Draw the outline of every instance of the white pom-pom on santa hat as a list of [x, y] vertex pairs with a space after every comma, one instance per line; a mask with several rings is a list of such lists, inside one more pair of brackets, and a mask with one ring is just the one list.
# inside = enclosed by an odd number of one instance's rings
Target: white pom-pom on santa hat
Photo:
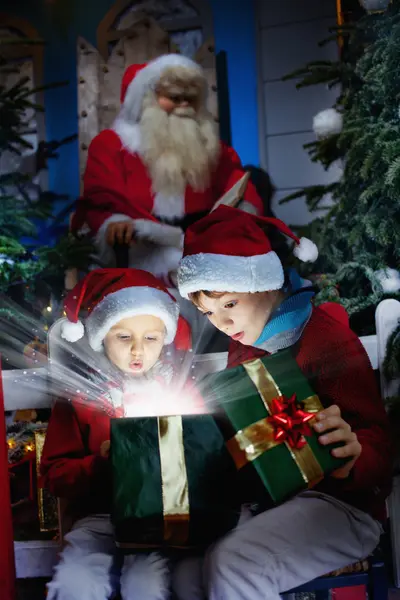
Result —
[[341, 133], [343, 126], [343, 115], [333, 108], [329, 108], [322, 111], [315, 115], [313, 119], [313, 130], [318, 138], [324, 138], [328, 137], [332, 135]]
[[293, 253], [297, 258], [303, 262], [315, 262], [318, 257], [318, 249], [315, 243], [308, 238], [302, 237], [299, 242], [294, 248]]
[[375, 272], [375, 276], [376, 276], [381, 286], [384, 293], [394, 293], [400, 291], [400, 272], [394, 269], [390, 268], [382, 269]]
[[80, 321], [74, 322], [67, 320], [62, 323], [61, 330], [61, 337], [67, 341], [72, 343], [77, 341], [83, 338], [85, 332], [83, 323]]

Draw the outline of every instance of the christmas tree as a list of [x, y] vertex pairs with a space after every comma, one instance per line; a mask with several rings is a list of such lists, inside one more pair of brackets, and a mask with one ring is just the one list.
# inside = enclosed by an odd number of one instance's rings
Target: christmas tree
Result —
[[[304, 195], [310, 211], [324, 211], [309, 225], [307, 234], [312, 236], [319, 246], [320, 252], [318, 263], [313, 265], [313, 271], [324, 274], [317, 279], [321, 289], [318, 300], [334, 299], [343, 303], [349, 313], [352, 326], [359, 335], [373, 333], [375, 307], [385, 297], [400, 298], [400, 226], [400, 74], [397, 67], [400, 56], [400, 0], [395, 0], [386, 11], [368, 14], [352, 25], [348, 24], [336, 27], [330, 40], [339, 41], [342, 51], [338, 62], [314, 62], [286, 78], [301, 77], [298, 87], [323, 83], [341, 88], [334, 106], [314, 116], [314, 129], [317, 139], [306, 147], [313, 161], [321, 163], [326, 169], [336, 161], [341, 161], [343, 174], [340, 180], [328, 186], [311, 186], [283, 200], [288, 201]], [[328, 207], [322, 208], [328, 194], [333, 200]]]
[[[57, 159], [57, 151], [60, 146], [72, 140], [75, 136], [56, 142], [40, 142], [35, 153], [31, 152], [29, 169], [23, 163], [24, 150], [32, 149], [31, 136], [37, 132], [32, 128], [33, 115], [44, 109], [36, 103], [35, 96], [39, 90], [30, 86], [28, 77], [20, 76], [18, 62], [10, 60], [8, 49], [15, 44], [21, 44], [21, 39], [0, 39], [0, 305], [1, 333], [7, 332], [7, 344], [1, 343], [3, 354], [13, 335], [14, 325], [21, 317], [21, 310], [28, 311], [38, 323], [43, 322], [43, 314], [53, 298], [59, 298], [64, 288], [64, 271], [70, 267], [86, 270], [92, 248], [85, 240], [79, 241], [69, 235], [65, 224], [66, 216], [72, 207], [63, 208], [55, 217], [54, 210], [57, 202], [62, 201], [65, 206], [66, 196], [42, 189], [40, 174], [47, 168], [48, 159]], [[61, 230], [62, 234], [53, 247], [42, 246], [40, 239], [50, 239]], [[48, 310], [44, 324], [48, 326], [50, 314]]]

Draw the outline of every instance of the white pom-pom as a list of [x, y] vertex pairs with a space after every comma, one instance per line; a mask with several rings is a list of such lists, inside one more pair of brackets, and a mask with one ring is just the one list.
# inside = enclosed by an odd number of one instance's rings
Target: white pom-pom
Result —
[[295, 246], [293, 252], [296, 257], [303, 262], [315, 262], [318, 257], [318, 249], [314, 242], [313, 242], [307, 238], [302, 237], [299, 244]]
[[375, 274], [382, 288], [384, 293], [394, 293], [400, 291], [400, 272], [391, 268], [387, 268], [376, 271]]
[[84, 327], [81, 321], [75, 323], [68, 320], [62, 323], [61, 330], [61, 337], [69, 342], [75, 342], [82, 338], [85, 332]]
[[313, 130], [318, 138], [325, 138], [331, 136], [329, 135], [338, 134], [342, 131], [343, 123], [343, 115], [333, 108], [331, 108], [322, 111], [315, 115], [313, 119]]

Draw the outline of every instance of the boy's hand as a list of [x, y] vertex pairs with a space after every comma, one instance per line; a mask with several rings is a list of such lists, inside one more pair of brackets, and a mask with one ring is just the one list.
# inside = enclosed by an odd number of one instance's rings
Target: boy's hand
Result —
[[132, 242], [132, 238], [134, 231], [134, 224], [130, 221], [120, 221], [116, 222], [112, 222], [108, 224], [106, 232], [106, 239], [108, 245], [112, 246], [116, 243], [130, 245]]
[[324, 433], [319, 438], [320, 443], [324, 445], [328, 445], [339, 442], [343, 442], [343, 446], [332, 449], [332, 455], [339, 458], [350, 458], [348, 463], [331, 474], [334, 478], [343, 479], [348, 477], [354, 465], [361, 453], [362, 447], [358, 440], [356, 433], [352, 431], [350, 426], [341, 416], [340, 408], [336, 405], [333, 405], [325, 409], [316, 415], [316, 421], [313, 426], [317, 433]]
[[100, 455], [104, 458], [108, 459], [109, 458], [110, 446], [110, 440], [106, 440], [101, 444], [100, 451]]

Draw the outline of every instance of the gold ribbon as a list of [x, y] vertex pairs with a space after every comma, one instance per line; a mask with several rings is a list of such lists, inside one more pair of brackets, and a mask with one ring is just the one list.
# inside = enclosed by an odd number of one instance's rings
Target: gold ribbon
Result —
[[158, 417], [158, 431], [161, 472], [164, 527], [164, 540], [171, 545], [185, 545], [189, 537], [189, 519], [190, 515], [189, 494], [183, 439], [183, 425], [181, 416]]
[[[274, 439], [274, 428], [265, 418], [237, 432], [232, 439], [227, 442], [227, 446], [233, 458], [238, 469], [255, 460], [265, 452], [272, 448], [284, 443], [296, 464], [306, 484], [311, 488], [323, 478], [323, 471], [312, 450], [308, 443], [299, 449], [290, 447], [287, 442], [279, 442]], [[283, 396], [280, 389], [260, 359], [256, 359], [243, 364], [244, 368], [257, 390], [269, 415], [271, 414], [272, 399]], [[302, 401], [304, 411], [316, 413], [324, 409], [317, 395], [313, 395]]]
[[[37, 489], [38, 506], [40, 529], [41, 532], [53, 531], [57, 529], [59, 525], [58, 504], [56, 499], [46, 488], [42, 488], [38, 484]], [[39, 429], [34, 432], [36, 455], [36, 471], [37, 479], [39, 480], [41, 474], [40, 469], [41, 460], [46, 436], [46, 429]]]

